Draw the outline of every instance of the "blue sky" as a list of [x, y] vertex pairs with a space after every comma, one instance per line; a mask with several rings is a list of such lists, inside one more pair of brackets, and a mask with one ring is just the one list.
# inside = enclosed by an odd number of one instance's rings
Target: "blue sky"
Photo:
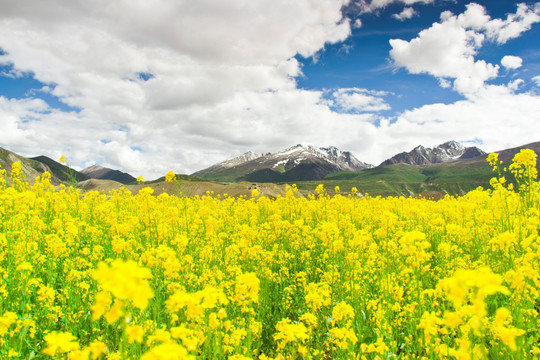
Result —
[[[399, 21], [392, 16], [401, 12], [404, 7], [401, 3], [393, 3], [377, 12], [360, 16], [362, 27], [353, 30], [352, 35], [342, 42], [328, 46], [315, 58], [296, 57], [302, 64], [303, 77], [299, 77], [298, 86], [307, 89], [327, 89], [359, 86], [394, 93], [386, 99], [391, 106], [390, 114], [436, 102], [451, 103], [465, 98], [449, 88], [441, 88], [436, 78], [426, 74], [412, 75], [403, 69], [396, 70], [389, 55], [390, 48], [389, 39], [397, 38], [411, 41], [419, 32], [438, 21], [442, 12], [448, 10], [458, 15], [466, 10], [467, 1], [420, 4], [414, 7], [417, 15], [407, 20]], [[530, 30], [503, 46], [488, 43], [480, 49], [477, 57], [493, 63], [499, 63], [502, 57], [507, 54], [519, 56], [526, 61], [518, 71], [504, 72], [494, 83], [502, 84], [517, 76], [528, 80], [539, 74], [540, 67], [540, 26], [533, 26]], [[517, 2], [505, 0], [487, 1], [473, 1], [483, 5], [492, 18], [505, 18], [508, 13], [515, 12]], [[523, 89], [534, 89], [534, 82], [529, 82]]]
[[418, 145], [433, 146], [451, 139], [492, 151], [540, 140], [540, 3], [507, 1], [391, 0], [262, 0], [257, 2], [201, 0], [196, 2], [159, 0], [151, 3], [126, 1], [60, 1], [48, 5], [38, 0], [0, 2], [0, 146], [27, 156], [46, 155], [56, 159], [65, 154], [78, 169], [97, 163], [149, 178], [159, 177], [170, 169], [187, 174], [248, 151], [275, 152], [302, 142], [348, 150], [361, 160], [376, 165], [399, 151], [407, 151]]

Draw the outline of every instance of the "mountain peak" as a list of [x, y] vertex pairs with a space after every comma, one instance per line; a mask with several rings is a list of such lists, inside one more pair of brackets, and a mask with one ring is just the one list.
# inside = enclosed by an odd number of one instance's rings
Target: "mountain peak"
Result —
[[452, 140], [451, 140], [437, 146], [437, 148], [446, 149], [452, 149], [462, 151], [466, 148], [462, 145], [462, 144], [456, 141]]
[[125, 184], [133, 183], [137, 180], [134, 177], [127, 173], [122, 172], [118, 170], [114, 170], [97, 164], [94, 164], [80, 171], [87, 176], [92, 179], [112, 180]]
[[309, 143], [299, 143], [299, 144], [292, 146], [278, 153], [290, 152], [295, 151], [303, 151], [301, 150], [309, 151], [313, 151], [319, 148]]
[[85, 174], [90, 173], [97, 171], [103, 170], [104, 169], [108, 169], [100, 165], [96, 164], [94, 164], [80, 171]]
[[413, 165], [424, 165], [444, 162], [461, 158], [470, 158], [476, 156], [480, 156], [486, 153], [475, 147], [466, 147], [454, 140], [450, 140], [433, 148], [425, 148], [423, 145], [419, 145], [409, 152], [403, 152], [396, 155], [391, 158], [386, 160], [379, 165], [381, 166], [399, 163], [405, 163]]
[[192, 175], [210, 179], [217, 179], [238, 181], [242, 180], [262, 182], [284, 181], [319, 180], [330, 173], [343, 170], [352, 171], [373, 167], [372, 165], [364, 163], [355, 158], [350, 152], [344, 152], [333, 146], [329, 146], [324, 148], [305, 143], [301, 143], [276, 153], [270, 153], [263, 155], [255, 154], [249, 159], [244, 157], [247, 153], [239, 157], [231, 159], [195, 173]]

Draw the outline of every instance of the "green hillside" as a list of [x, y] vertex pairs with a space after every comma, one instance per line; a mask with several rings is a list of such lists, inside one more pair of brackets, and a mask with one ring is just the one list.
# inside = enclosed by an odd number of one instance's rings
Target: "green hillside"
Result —
[[371, 181], [375, 181], [379, 180], [395, 182], [423, 182], [427, 177], [419, 171], [419, 167], [406, 164], [394, 164], [392, 165], [379, 167], [353, 172], [343, 172], [333, 173], [326, 176], [324, 180], [348, 180]]
[[87, 180], [90, 178], [88, 176], [71, 168], [60, 163], [46, 156], [38, 156], [29, 159], [41, 163], [47, 166], [50, 170], [53, 176], [59, 179], [60, 181], [69, 183], [73, 181], [77, 182]]
[[493, 175], [487, 163], [467, 162], [462, 162], [440, 164], [427, 166], [415, 166], [407, 164], [396, 164], [353, 172], [341, 172], [330, 174], [322, 181], [298, 182], [297, 185], [301, 190], [312, 191], [319, 183], [323, 183], [329, 192], [333, 192], [335, 186], [339, 186], [342, 192], [349, 192], [352, 187], [356, 187], [361, 193], [368, 193], [374, 196], [409, 196], [421, 194], [428, 194], [432, 196], [440, 197], [446, 194], [456, 195], [463, 194], [480, 186], [485, 188], [489, 186], [489, 180]]

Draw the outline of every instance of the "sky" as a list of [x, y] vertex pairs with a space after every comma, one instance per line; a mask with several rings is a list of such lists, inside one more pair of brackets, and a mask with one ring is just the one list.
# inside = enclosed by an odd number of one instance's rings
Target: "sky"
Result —
[[335, 147], [353, 153], [359, 160], [376, 165], [399, 152], [408, 151], [420, 144], [429, 147], [453, 140], [491, 152], [540, 140], [540, 2], [423, 0], [151, 0], [19, 0], [0, 0], [0, 146], [27, 157], [45, 155], [57, 160], [65, 154], [70, 165], [78, 169], [97, 164], [154, 180], [169, 170], [189, 174], [248, 151], [277, 152], [300, 143]]

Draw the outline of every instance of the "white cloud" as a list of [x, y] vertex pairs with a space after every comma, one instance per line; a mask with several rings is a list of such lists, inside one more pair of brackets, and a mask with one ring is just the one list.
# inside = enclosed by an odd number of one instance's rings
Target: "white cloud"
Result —
[[417, 16], [419, 14], [411, 7], [405, 7], [402, 11], [402, 12], [398, 14], [394, 14], [393, 17], [401, 21], [403, 21], [407, 19], [411, 19], [413, 16]]
[[0, 127], [2, 130], [0, 133], [0, 144], [9, 147], [19, 147], [28, 149], [34, 145], [30, 139], [35, 133], [33, 130], [28, 128], [28, 123], [40, 118], [43, 113], [48, 110], [47, 104], [38, 99], [22, 99], [24, 100], [8, 99], [0, 96]]
[[[321, 94], [297, 90], [295, 78], [302, 73], [294, 55], [313, 56], [327, 44], [342, 42], [350, 35], [351, 25], [340, 10], [349, 0], [270, 0], [247, 3], [240, 0], [220, 1], [173, 2], [162, 0], [143, 2], [98, 0], [91, 2], [78, 1], [45, 3], [38, 0], [4, 3], [0, 6], [0, 47], [6, 52], [0, 55], [0, 64], [13, 64], [12, 76], [29, 74], [49, 88], [49, 92], [66, 104], [82, 111], [70, 113], [48, 108], [49, 113], [37, 113], [33, 99], [25, 103], [3, 99], [2, 110], [7, 113], [3, 118], [3, 145], [28, 154], [68, 155], [74, 164], [94, 160], [114, 167], [144, 173], [147, 179], [161, 175], [170, 168], [184, 172], [193, 172], [216, 161], [242, 143], [253, 144], [252, 127], [257, 127], [258, 142], [277, 141], [271, 131], [279, 135], [284, 132], [266, 123], [266, 113], [255, 112], [249, 97], [255, 102], [266, 102], [266, 112], [276, 112], [270, 105], [286, 107], [278, 112], [301, 117], [313, 106], [321, 119], [335, 116], [325, 107], [316, 107]], [[146, 82], [138, 77], [141, 72], [153, 75]], [[201, 155], [201, 149], [206, 149], [214, 155]], [[25, 124], [28, 116], [34, 116], [36, 120]], [[17, 112], [16, 105], [25, 109]]]
[[450, 88], [452, 86], [451, 82], [446, 79], [442, 78], [437, 79], [439, 80], [439, 85], [443, 88]]
[[[224, 62], [250, 64], [255, 60], [271, 64], [279, 60], [289, 58], [297, 53], [307, 56], [314, 54], [327, 42], [342, 41], [349, 33], [349, 26], [340, 11], [345, 1], [314, 1], [300, 0], [292, 3], [284, 0], [262, 1], [252, 4], [237, 0], [222, 2], [203, 0], [195, 2], [172, 2], [165, 0], [156, 0], [151, 3], [120, 0], [112, 4], [105, 0], [97, 0], [90, 3], [75, 1], [44, 5], [38, 0], [31, 0], [24, 3], [14, 2], [2, 5], [2, 16], [9, 28], [40, 29], [44, 35], [53, 34], [60, 35], [61, 42], [69, 35], [60, 33], [70, 28], [73, 40], [85, 40], [77, 47], [84, 52], [86, 45], [94, 50], [96, 44], [103, 46], [104, 38], [119, 39], [138, 48], [168, 49], [204, 61], [220, 64]], [[122, 62], [114, 61], [106, 67], [121, 66]], [[90, 59], [98, 60], [99, 53]], [[116, 50], [112, 46], [107, 50]], [[41, 41], [36, 39], [36, 46]], [[10, 48], [3, 48], [9, 53]], [[72, 21], [66, 22], [66, 17]], [[135, 59], [129, 59], [132, 64]]]
[[535, 85], [540, 86], [540, 75], [536, 76], [531, 79], [537, 84]]
[[[429, 28], [420, 32], [417, 37], [409, 41], [398, 39], [390, 39], [391, 50], [390, 55], [396, 66], [405, 67], [410, 73], [417, 74], [425, 73], [440, 78], [447, 78], [440, 84], [445, 87], [449, 78], [454, 79], [454, 89], [464, 95], [470, 96], [482, 90], [486, 82], [497, 77], [499, 66], [475, 59], [478, 50], [487, 39], [501, 43], [519, 35], [524, 31], [530, 28], [531, 24], [540, 20], [535, 11], [522, 4], [518, 5], [517, 14], [509, 14], [506, 20], [492, 19], [487, 15], [484, 7], [471, 2], [466, 8], [465, 12], [456, 16], [448, 11], [441, 13], [441, 22], [435, 23]], [[503, 64], [517, 66], [517, 59], [507, 57]]]
[[435, 2], [432, 0], [370, 0], [372, 1], [366, 0], [361, 0], [357, 3], [360, 8], [362, 12], [366, 12], [367, 13], [375, 11], [386, 7], [391, 4], [396, 3], [401, 3], [407, 5], [411, 5], [419, 3], [427, 4]]
[[522, 79], [516, 79], [511, 81], [507, 84], [507, 88], [512, 91], [515, 91], [519, 90], [520, 86], [524, 83], [524, 80]]
[[524, 31], [530, 30], [532, 25], [535, 23], [540, 22], [540, 7], [538, 3], [535, 5], [534, 9], [530, 8], [524, 3], [517, 4], [517, 10], [515, 14], [509, 14], [505, 20], [499, 19], [495, 19], [486, 23], [483, 28], [487, 30], [487, 36], [497, 41], [500, 44], [506, 43], [508, 40], [516, 38], [521, 35]]
[[387, 95], [387, 92], [371, 91], [367, 89], [353, 88], [343, 88], [333, 92], [332, 96], [334, 97], [336, 106], [345, 111], [370, 112], [376, 112], [384, 110], [389, 110], [390, 106], [386, 103], [382, 97]]
[[518, 57], [519, 56], [505, 55], [501, 60], [501, 65], [508, 69], [516, 69], [522, 66], [522, 58]]
[[484, 82], [497, 76], [498, 66], [491, 65], [482, 60], [475, 61], [474, 57], [476, 50], [484, 40], [483, 36], [473, 31], [468, 31], [458, 24], [456, 17], [452, 16], [440, 23], [435, 23], [429, 29], [421, 31], [418, 37], [408, 41], [397, 39], [390, 40], [391, 50], [390, 55], [396, 65], [407, 68], [409, 72], [415, 74], [426, 73], [441, 78], [455, 78], [454, 88], [462, 93], [473, 92], [479, 89]]
[[[432, 146], [451, 139], [464, 142], [470, 141], [472, 136], [482, 140], [483, 144], [478, 145], [485, 151], [494, 151], [538, 141], [539, 132], [531, 131], [523, 131], [523, 129], [535, 129], [540, 111], [540, 97], [529, 94], [514, 94], [512, 89], [502, 86], [494, 86], [490, 85], [479, 92], [474, 99], [463, 100], [452, 104], [436, 104], [426, 105], [416, 109], [404, 112], [395, 123], [379, 129], [377, 139], [383, 144], [389, 144], [393, 151], [403, 151], [419, 144]], [[396, 145], [392, 145], [392, 139], [402, 139]], [[386, 157], [382, 156], [381, 161]]]

